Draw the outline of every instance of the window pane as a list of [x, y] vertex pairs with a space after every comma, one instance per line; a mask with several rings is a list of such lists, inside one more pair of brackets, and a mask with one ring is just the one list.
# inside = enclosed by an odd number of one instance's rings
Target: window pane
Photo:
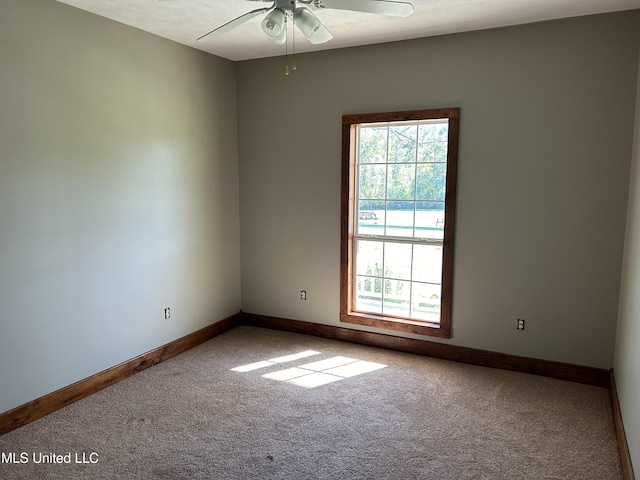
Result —
[[429, 123], [420, 125], [418, 133], [418, 162], [447, 162], [448, 122], [441, 123]]
[[416, 156], [417, 125], [404, 125], [402, 126], [393, 126], [389, 128], [389, 162], [416, 162]]
[[397, 279], [407, 280], [411, 280], [411, 272], [412, 246], [411, 244], [398, 243], [384, 243], [384, 276]]
[[415, 186], [416, 164], [391, 164], [388, 169], [387, 200], [414, 200], [415, 192]]
[[356, 288], [355, 309], [362, 312], [381, 313], [382, 311], [382, 279], [363, 276], [356, 276]]
[[442, 258], [443, 252], [441, 246], [423, 245], [415, 245], [413, 253], [413, 281], [433, 283], [440, 284], [442, 276]]
[[383, 242], [357, 240], [356, 255], [356, 273], [360, 275], [374, 276], [381, 277], [383, 274], [382, 268], [383, 262]]
[[383, 306], [383, 314], [387, 315], [405, 317], [410, 317], [411, 313], [411, 282], [395, 280], [385, 279], [384, 285]]
[[386, 192], [386, 165], [369, 164], [371, 165], [361, 165], [359, 171], [359, 190], [358, 195], [360, 199], [384, 199]]
[[426, 164], [417, 164], [416, 197], [417, 200], [425, 200], [444, 201], [446, 190], [446, 163], [426, 163]]
[[390, 236], [407, 237], [413, 237], [414, 215], [414, 202], [406, 202], [396, 201], [387, 203], [386, 220], [386, 225], [385, 234]]
[[447, 158], [447, 142], [437, 142], [435, 143], [429, 143], [421, 144], [418, 150], [419, 154], [418, 158], [418, 162], [424, 162], [429, 163], [436, 162], [441, 163], [446, 162]]
[[359, 163], [382, 163], [386, 162], [387, 154], [387, 127], [361, 127], [359, 139], [360, 146], [359, 151], [360, 154]]
[[415, 236], [419, 238], [443, 239], [445, 221], [444, 202], [416, 202], [416, 227]]
[[366, 200], [359, 202], [356, 221], [356, 233], [370, 235], [381, 235], [384, 233], [385, 221], [385, 201], [372, 201]]
[[412, 288], [412, 318], [437, 323], [440, 321], [441, 291], [440, 285], [433, 285], [417, 283], [413, 283]]
[[419, 125], [419, 140], [420, 144], [431, 142], [447, 142], [448, 138], [448, 119], [444, 118], [435, 120], [424, 122]]

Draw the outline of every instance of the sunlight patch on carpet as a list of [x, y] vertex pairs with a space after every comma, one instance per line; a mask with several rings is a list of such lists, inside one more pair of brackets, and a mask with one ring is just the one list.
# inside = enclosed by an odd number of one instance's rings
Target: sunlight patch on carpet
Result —
[[312, 388], [316, 387], [337, 381], [342, 380], [342, 378], [337, 376], [327, 374], [319, 372], [316, 372], [311, 374], [296, 378], [288, 382], [297, 385], [308, 388]]
[[259, 369], [268, 367], [276, 364], [285, 363], [301, 359], [320, 354], [319, 352], [312, 350], [305, 351], [290, 355], [275, 358], [264, 361], [257, 362], [237, 367], [231, 369], [232, 371], [243, 372], [247, 372]]
[[323, 371], [328, 369], [337, 367], [356, 362], [358, 361], [358, 359], [340, 356], [336, 356], [328, 359], [315, 362], [303, 365], [300, 367], [308, 370], [319, 371]]
[[288, 381], [298, 377], [309, 375], [310, 371], [299, 368], [291, 368], [289, 369], [282, 370], [267, 374], [262, 375], [262, 377], [274, 380], [283, 381]]
[[261, 361], [259, 362], [258, 362], [233, 368], [232, 371], [242, 372], [246, 372], [255, 370], [267, 367], [275, 364], [275, 363], [268, 361]]
[[320, 354], [321, 353], [313, 350], [308, 350], [299, 353], [280, 357], [268, 360], [271, 362], [278, 363], [285, 363], [290, 361], [294, 361], [300, 359]]
[[[278, 371], [262, 374], [263, 378], [289, 383], [307, 388], [312, 388], [368, 373], [387, 367], [387, 365], [341, 356], [335, 356], [329, 358]], [[309, 350], [306, 351], [240, 366], [230, 369], [234, 371], [244, 373], [285, 363], [303, 359], [320, 354], [320, 352]]]
[[373, 362], [363, 361], [358, 361], [353, 363], [326, 370], [323, 372], [345, 378], [348, 378], [377, 370], [386, 367], [386, 365]]

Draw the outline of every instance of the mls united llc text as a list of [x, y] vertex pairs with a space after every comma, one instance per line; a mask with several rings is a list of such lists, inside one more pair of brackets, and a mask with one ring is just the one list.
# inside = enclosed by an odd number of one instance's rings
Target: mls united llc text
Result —
[[25, 452], [0, 452], [0, 463], [5, 464], [26, 464], [30, 463], [39, 464], [96, 464], [99, 460], [99, 455], [95, 452], [88, 453], [82, 452], [70, 452], [65, 454], [47, 453], [35, 452], [31, 453]]

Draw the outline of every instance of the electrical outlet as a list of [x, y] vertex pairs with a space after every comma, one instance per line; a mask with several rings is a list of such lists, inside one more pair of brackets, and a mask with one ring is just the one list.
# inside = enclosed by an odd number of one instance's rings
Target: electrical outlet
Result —
[[517, 319], [517, 330], [524, 330], [525, 328], [525, 320], [523, 319]]
[[170, 308], [171, 307], [168, 307], [164, 309], [164, 315], [165, 319], [169, 319], [171, 315]]
[[300, 298], [302, 301], [306, 301], [307, 299], [307, 291], [305, 290], [301, 290], [300, 293]]

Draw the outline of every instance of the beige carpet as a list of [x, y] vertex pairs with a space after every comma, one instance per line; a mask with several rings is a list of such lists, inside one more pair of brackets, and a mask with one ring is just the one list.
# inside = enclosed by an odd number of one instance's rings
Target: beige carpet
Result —
[[[378, 480], [427, 479], [576, 479], [612, 480], [621, 478], [608, 394], [605, 389], [529, 375], [466, 365], [307, 336], [240, 326], [200, 346], [0, 438], [0, 478], [5, 479], [372, 479]], [[51, 457], [52, 453], [71, 463], [34, 463]], [[18, 462], [25, 458], [26, 463], [6, 464], [12, 452]], [[296, 359], [288, 356], [303, 353], [308, 356]]]

